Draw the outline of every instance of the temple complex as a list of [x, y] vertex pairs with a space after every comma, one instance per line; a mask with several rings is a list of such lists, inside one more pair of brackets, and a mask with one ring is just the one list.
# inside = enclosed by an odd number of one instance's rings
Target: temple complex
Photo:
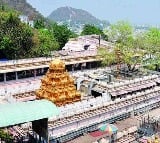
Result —
[[[12, 104], [31, 101], [36, 102], [36, 99], [47, 99], [58, 105], [59, 114], [48, 118], [47, 130], [49, 142], [56, 143], [60, 142], [63, 143], [86, 143], [101, 142], [102, 140], [111, 141], [107, 134], [96, 135], [99, 131], [98, 127], [103, 124], [108, 123], [114, 124], [118, 128], [118, 132], [111, 140], [116, 140], [117, 143], [128, 143], [136, 141], [150, 140], [150, 135], [154, 134], [153, 140], [157, 140], [156, 135], [159, 138], [160, 126], [159, 121], [160, 117], [159, 112], [160, 102], [160, 73], [153, 71], [149, 71], [141, 67], [136, 71], [131, 73], [126, 70], [126, 66], [122, 64], [118, 66], [114, 65], [111, 67], [104, 67], [98, 68], [95, 61], [98, 56], [88, 56], [89, 53], [82, 54], [79, 52], [75, 53], [78, 57], [77, 59], [74, 53], [72, 57], [66, 56], [61, 56], [61, 60], [53, 58], [47, 59], [44, 58], [20, 60], [13, 65], [11, 60], [0, 65], [1, 70], [0, 71], [4, 77], [0, 83], [0, 104]], [[12, 127], [7, 128], [8, 132], [14, 137], [13, 140], [28, 139], [28, 130], [30, 136], [34, 139], [40, 140], [39, 134], [32, 132], [30, 134], [30, 128], [33, 132], [32, 126], [30, 122], [23, 124], [23, 122], [17, 122], [17, 125]], [[155, 111], [154, 118], [151, 115], [151, 111]], [[148, 114], [150, 115], [151, 125], [148, 121]], [[144, 117], [147, 124], [142, 125]], [[120, 67], [119, 77], [116, 71]], [[9, 78], [15, 74], [17, 78]], [[137, 124], [135, 125], [131, 119], [135, 120]], [[153, 119], [156, 125], [152, 127]], [[46, 140], [42, 136], [41, 141]], [[89, 137], [93, 141], [88, 141]], [[40, 112], [40, 108], [36, 108]], [[145, 137], [141, 137], [141, 135], [145, 135]], [[31, 114], [33, 109], [30, 109]], [[119, 122], [126, 120], [126, 122]], [[148, 131], [146, 133], [146, 126]], [[15, 118], [18, 119], [16, 114]], [[21, 135], [18, 134], [20, 131]]]
[[58, 106], [59, 106], [75, 102], [81, 100], [81, 96], [79, 92], [76, 89], [75, 84], [74, 86], [74, 81], [72, 77], [70, 77], [69, 73], [66, 71], [64, 62], [58, 59], [56, 59], [52, 61], [46, 74], [41, 80], [41, 84], [40, 89], [36, 91], [37, 98], [44, 99], [42, 98], [47, 99], [51, 101], [57, 105]]

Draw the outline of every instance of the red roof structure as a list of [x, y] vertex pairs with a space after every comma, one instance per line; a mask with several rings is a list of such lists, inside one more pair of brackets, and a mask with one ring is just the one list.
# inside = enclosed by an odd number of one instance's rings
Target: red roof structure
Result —
[[109, 136], [108, 131], [95, 131], [93, 132], [92, 132], [88, 135], [91, 135], [93, 137], [99, 137], [105, 135], [107, 136], [108, 134]]

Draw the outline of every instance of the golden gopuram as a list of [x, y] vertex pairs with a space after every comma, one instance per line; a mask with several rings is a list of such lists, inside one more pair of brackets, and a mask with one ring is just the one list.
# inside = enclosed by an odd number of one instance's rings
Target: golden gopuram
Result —
[[37, 98], [42, 99], [47, 99], [51, 101], [58, 106], [60, 106], [71, 103], [76, 102], [81, 100], [81, 96], [80, 92], [77, 91], [75, 85], [74, 86], [74, 81], [73, 79], [66, 70], [65, 67], [65, 63], [62, 61], [58, 59], [56, 59], [52, 61], [46, 74], [41, 80], [41, 84], [40, 89], [36, 91]]

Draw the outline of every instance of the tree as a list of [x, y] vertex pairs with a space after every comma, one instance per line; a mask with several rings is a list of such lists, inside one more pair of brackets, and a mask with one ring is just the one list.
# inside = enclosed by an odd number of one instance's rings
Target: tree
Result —
[[77, 36], [75, 33], [70, 30], [67, 26], [63, 25], [57, 25], [55, 22], [54, 24], [44, 19], [40, 19], [36, 21], [34, 25], [36, 27], [34, 28], [33, 28], [26, 24], [21, 22], [19, 18], [19, 14], [15, 11], [5, 8], [1, 8], [0, 11], [0, 58], [4, 58], [4, 57], [9, 59], [24, 58], [41, 56], [45, 56], [50, 55], [51, 51], [59, 49], [63, 47], [69, 39], [69, 38], [73, 38]]
[[136, 70], [136, 66], [139, 64], [141, 64], [143, 59], [144, 53], [141, 49], [131, 48], [133, 49], [128, 49], [130, 50], [126, 49], [120, 50], [122, 55], [122, 62], [127, 65], [128, 69], [128, 71], [133, 72]]
[[160, 29], [155, 28], [151, 28], [147, 33], [146, 31], [145, 39], [146, 47], [145, 45], [145, 50], [147, 54], [149, 57], [147, 61], [152, 65], [153, 68], [153, 65], [158, 69], [160, 65]]
[[140, 41], [141, 36], [134, 38], [133, 35], [133, 29], [131, 25], [127, 22], [125, 22], [121, 21], [123, 22], [118, 22], [115, 24], [111, 25], [109, 30], [108, 31], [109, 40], [115, 43], [115, 47], [108, 53], [103, 51], [102, 57], [104, 57], [103, 55], [108, 58], [103, 58], [103, 63], [110, 63], [110, 61], [114, 59], [115, 61], [115, 63], [120, 64], [122, 63], [128, 66], [128, 71], [132, 72], [135, 71], [137, 64], [141, 63], [143, 58], [144, 53], [142, 49], [142, 45], [143, 45]]
[[59, 45], [55, 38], [53, 34], [50, 30], [46, 29], [38, 29], [38, 31], [35, 30], [34, 33], [35, 33], [34, 40], [33, 40], [36, 46], [32, 49], [32, 55], [36, 55], [35, 54], [38, 56], [46, 56], [50, 55], [52, 51], [57, 50], [59, 47]]
[[99, 35], [104, 35], [103, 31], [97, 27], [93, 25], [87, 24], [83, 27], [82, 33], [81, 31], [81, 35], [90, 35], [94, 34]]
[[45, 23], [44, 19], [37, 19], [34, 23], [34, 28], [39, 29], [45, 28]]
[[0, 52], [4, 54], [4, 57], [6, 57], [10, 59], [14, 59], [16, 55], [19, 58], [29, 55], [28, 50], [33, 46], [32, 37], [33, 35], [31, 27], [23, 23], [21, 23], [20, 19], [17, 17], [19, 16], [17, 12], [13, 11], [6, 11], [4, 10], [0, 12], [1, 13], [0, 16]]
[[52, 29], [51, 27], [52, 32], [55, 37], [55, 38], [59, 44], [60, 49], [64, 47], [64, 45], [68, 42], [69, 38], [75, 38], [77, 35], [75, 33], [68, 29], [69, 28], [65, 25], [57, 25], [57, 23], [53, 23], [55, 24], [52, 24]]
[[98, 53], [98, 55], [100, 55], [102, 59], [103, 57], [102, 64], [102, 65], [107, 66], [111, 66], [114, 62], [115, 64], [115, 59], [116, 61], [115, 57], [116, 59], [115, 52], [114, 51], [110, 51], [105, 48], [99, 48]]
[[0, 130], [0, 139], [3, 139], [1, 140], [7, 142], [5, 143], [9, 143], [13, 142], [13, 137], [7, 133], [5, 132], [1, 129]]
[[108, 31], [107, 30], [108, 39], [109, 41], [123, 44], [124, 46], [128, 40], [134, 37], [132, 37], [133, 35], [133, 27], [130, 25], [131, 24], [125, 21], [118, 21], [117, 23], [110, 25], [110, 27]]

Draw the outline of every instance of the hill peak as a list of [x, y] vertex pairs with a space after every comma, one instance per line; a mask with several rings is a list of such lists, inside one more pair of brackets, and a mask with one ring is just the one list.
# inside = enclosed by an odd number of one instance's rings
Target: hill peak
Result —
[[53, 20], [61, 24], [66, 24], [70, 26], [71, 28], [72, 29], [76, 27], [80, 27], [86, 24], [93, 24], [97, 26], [102, 28], [110, 23], [106, 22], [108, 21], [105, 22], [95, 17], [87, 11], [81, 9], [77, 9], [69, 6], [63, 6], [65, 7], [60, 7], [53, 11], [48, 17], [50, 20]]

